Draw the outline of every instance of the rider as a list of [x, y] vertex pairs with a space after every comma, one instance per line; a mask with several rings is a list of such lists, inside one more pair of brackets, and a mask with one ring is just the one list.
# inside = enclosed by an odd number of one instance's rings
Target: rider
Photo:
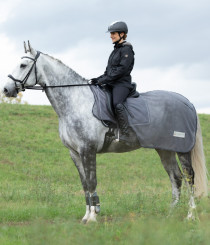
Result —
[[134, 64], [134, 53], [132, 45], [126, 41], [128, 30], [126, 23], [122, 21], [116, 21], [111, 24], [108, 28], [108, 32], [110, 32], [110, 36], [114, 45], [114, 49], [110, 55], [106, 69], [103, 75], [102, 75], [97, 78], [90, 79], [92, 84], [105, 85], [105, 84], [111, 89], [112, 93], [113, 104], [118, 122], [121, 133], [120, 139], [123, 140], [123, 139], [127, 140], [129, 136], [128, 124], [128, 120], [124, 105], [123, 104], [131, 91], [134, 90], [134, 86], [131, 83], [131, 76], [130, 74], [133, 68]]

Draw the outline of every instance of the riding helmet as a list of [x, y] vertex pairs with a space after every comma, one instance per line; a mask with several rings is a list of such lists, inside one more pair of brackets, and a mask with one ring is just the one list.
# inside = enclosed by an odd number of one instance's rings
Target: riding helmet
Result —
[[108, 31], [106, 32], [124, 32], [126, 35], [128, 32], [128, 28], [126, 23], [122, 21], [116, 21], [112, 23], [111, 23], [108, 28]]

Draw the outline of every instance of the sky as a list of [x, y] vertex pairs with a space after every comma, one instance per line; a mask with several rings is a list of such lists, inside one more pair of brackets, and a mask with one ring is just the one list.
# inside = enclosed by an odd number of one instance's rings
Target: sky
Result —
[[[132, 74], [133, 82], [137, 82], [137, 91], [142, 92], [154, 90], [165, 90], [177, 92], [188, 98], [194, 105], [199, 113], [210, 113], [210, 4], [210, 0], [119, 0], [91, 0], [87, 1], [83, 0], [0, 0], [0, 88], [7, 80], [7, 75], [12, 72], [14, 68], [24, 54], [23, 45], [24, 40], [30, 40], [32, 46], [37, 50], [47, 53], [60, 60], [85, 78], [89, 79], [103, 74], [106, 67], [108, 58], [113, 48], [109, 33], [106, 33], [109, 24], [114, 21], [121, 20], [126, 22], [129, 30], [127, 40], [133, 45], [135, 53], [135, 64]], [[49, 104], [45, 94], [39, 91], [27, 91], [22, 98], [30, 104]]]

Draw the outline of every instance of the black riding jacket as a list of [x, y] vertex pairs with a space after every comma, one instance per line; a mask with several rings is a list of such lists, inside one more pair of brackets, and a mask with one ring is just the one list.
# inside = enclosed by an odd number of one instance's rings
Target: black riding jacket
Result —
[[118, 86], [122, 87], [126, 87], [130, 89], [134, 88], [131, 84], [131, 76], [130, 74], [133, 68], [134, 64], [134, 58], [135, 52], [134, 54], [133, 48], [131, 44], [125, 41], [122, 43], [118, 44], [114, 46], [114, 49], [110, 55], [106, 69], [103, 75], [97, 78], [99, 82], [99, 83], [106, 84], [112, 87]]

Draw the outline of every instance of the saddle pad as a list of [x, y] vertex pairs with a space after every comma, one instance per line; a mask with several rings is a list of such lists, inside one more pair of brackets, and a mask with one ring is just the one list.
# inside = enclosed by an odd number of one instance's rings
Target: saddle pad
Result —
[[[183, 96], [173, 92], [157, 90], [144, 93], [140, 93], [139, 98], [127, 98], [126, 102], [124, 103], [127, 110], [129, 125], [135, 132], [141, 146], [147, 148], [151, 148], [167, 150], [178, 152], [188, 152], [194, 147], [197, 128], [197, 115], [194, 106]], [[102, 90], [99, 87], [91, 86], [95, 98], [95, 102], [93, 108], [93, 115], [100, 120], [109, 121], [115, 124], [117, 124], [116, 120], [110, 106], [110, 103], [107, 103], [107, 94]]]

